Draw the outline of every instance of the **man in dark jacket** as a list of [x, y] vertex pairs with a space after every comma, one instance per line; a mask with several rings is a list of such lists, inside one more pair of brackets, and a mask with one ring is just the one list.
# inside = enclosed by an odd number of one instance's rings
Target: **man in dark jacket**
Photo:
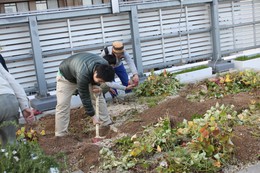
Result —
[[[57, 80], [56, 92], [57, 100], [55, 119], [55, 136], [63, 136], [68, 134], [68, 129], [70, 118], [70, 106], [71, 98], [75, 91], [78, 90], [79, 95], [88, 115], [92, 117], [93, 123], [94, 125], [98, 123], [106, 126], [112, 123], [112, 122], [108, 113], [106, 102], [102, 94], [100, 94], [102, 90], [98, 85], [105, 82], [109, 82], [113, 81], [115, 73], [113, 67], [108, 65], [107, 61], [97, 55], [89, 53], [79, 53], [73, 55], [66, 59], [60, 64], [59, 69], [56, 80]], [[99, 119], [96, 117], [94, 108], [92, 104], [95, 102], [95, 94], [99, 94]]]

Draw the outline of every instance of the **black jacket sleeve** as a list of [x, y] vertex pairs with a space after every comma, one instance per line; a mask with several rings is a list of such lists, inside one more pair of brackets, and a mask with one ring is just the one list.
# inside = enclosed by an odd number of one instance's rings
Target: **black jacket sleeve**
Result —
[[2, 55], [0, 53], [0, 62], [7, 72], [9, 72], [7, 67], [6, 64], [6, 63]]

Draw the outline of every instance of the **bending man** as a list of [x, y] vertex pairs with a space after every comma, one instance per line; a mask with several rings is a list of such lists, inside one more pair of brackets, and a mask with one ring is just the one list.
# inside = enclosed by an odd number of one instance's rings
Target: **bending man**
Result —
[[[60, 64], [59, 69], [57, 76], [57, 82], [56, 91], [57, 101], [55, 119], [55, 136], [64, 136], [68, 134], [68, 128], [70, 120], [70, 106], [71, 98], [77, 89], [83, 105], [85, 108], [87, 114], [92, 117], [93, 124], [100, 123], [105, 126], [112, 124], [111, 118], [108, 113], [106, 102], [102, 94], [100, 94], [102, 90], [98, 85], [105, 82], [109, 82], [113, 81], [115, 73], [113, 69], [106, 60], [94, 54], [88, 53], [79, 53], [71, 56], [66, 59]], [[100, 115], [99, 119], [95, 116], [95, 112], [92, 103], [95, 103], [95, 93], [99, 93], [99, 115]]]

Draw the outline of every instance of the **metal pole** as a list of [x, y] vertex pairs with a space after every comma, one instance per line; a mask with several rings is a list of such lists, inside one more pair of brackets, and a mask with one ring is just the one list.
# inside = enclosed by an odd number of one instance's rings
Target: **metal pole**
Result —
[[118, 0], [111, 0], [112, 12], [113, 13], [120, 13], [119, 2]]
[[138, 73], [141, 76], [143, 76], [143, 68], [142, 61], [141, 48], [141, 44], [139, 31], [138, 18], [137, 6], [132, 6], [131, 8], [130, 17], [131, 29], [132, 43], [133, 53], [134, 61], [136, 65]]
[[36, 16], [29, 16], [29, 24], [31, 39], [33, 56], [34, 60], [34, 64], [36, 72], [36, 75], [38, 87], [38, 97], [47, 97], [47, 86], [46, 84], [44, 70], [42, 56], [42, 52], [39, 37], [38, 32], [38, 28]]
[[212, 61], [216, 62], [221, 60], [221, 55], [220, 38], [220, 33], [219, 28], [220, 30], [219, 23], [219, 19], [218, 4], [218, 0], [213, 0], [211, 7], [211, 12], [212, 30], [212, 38], [213, 50]]
[[211, 28], [212, 28], [211, 32], [212, 36], [212, 48], [213, 46], [212, 60], [209, 64], [213, 69], [214, 73], [227, 71], [230, 69], [234, 68], [234, 64], [229, 62], [225, 62], [221, 57], [221, 53], [220, 34], [219, 17], [218, 4], [218, 0], [213, 0], [213, 2], [211, 4], [211, 18], [212, 24]]

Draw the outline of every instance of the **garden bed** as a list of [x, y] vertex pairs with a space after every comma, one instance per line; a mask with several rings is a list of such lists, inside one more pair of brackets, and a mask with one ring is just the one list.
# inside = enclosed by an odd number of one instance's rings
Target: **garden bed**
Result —
[[[100, 129], [101, 136], [107, 136], [102, 142], [93, 144], [92, 139], [95, 135], [95, 129], [91, 122], [90, 117], [86, 116], [83, 108], [81, 107], [71, 110], [71, 116], [69, 130], [71, 134], [65, 137], [54, 137], [55, 123], [55, 118], [53, 114], [43, 117], [35, 124], [29, 127], [40, 133], [44, 131], [43, 135], [38, 135], [38, 143], [47, 155], [51, 156], [55, 156], [59, 155], [58, 160], [62, 165], [62, 170], [70, 171], [97, 172], [121, 172], [123, 167], [125, 172], [158, 172], [157, 168], [166, 170], [187, 169], [197, 170], [191, 172], [216, 172], [211, 170], [218, 170], [217, 172], [223, 172], [225, 167], [231, 164], [236, 165], [245, 165], [259, 161], [260, 150], [259, 127], [259, 116], [251, 122], [252, 123], [258, 123], [257, 126], [245, 123], [248, 117], [245, 113], [238, 116], [232, 116], [247, 109], [247, 115], [252, 108], [255, 114], [259, 115], [260, 109], [260, 103], [259, 74], [249, 71], [232, 74], [227, 74], [210, 79], [203, 83], [191, 84], [187, 85], [179, 90], [180, 86], [175, 79], [171, 81], [172, 75], [164, 71], [159, 77], [154, 75], [148, 76], [147, 81], [142, 84], [145, 92], [138, 91], [138, 93], [148, 95], [145, 102], [141, 97], [129, 96], [115, 103], [108, 101], [108, 106], [109, 112], [114, 122], [113, 128], [103, 127]], [[164, 154], [169, 154], [178, 148], [184, 151], [189, 151], [184, 149], [189, 143], [193, 143], [197, 140], [207, 145], [208, 131], [212, 130], [213, 137], [219, 134], [221, 128], [222, 133], [225, 130], [232, 131], [231, 142], [228, 135], [223, 133], [223, 136], [217, 136], [223, 140], [218, 146], [218, 138], [212, 140], [215, 144], [210, 145], [205, 150], [210, 156], [212, 152], [221, 153], [213, 156], [216, 158], [222, 157], [222, 149], [232, 147], [232, 156], [228, 162], [222, 158], [214, 163], [209, 169], [204, 167], [200, 170], [194, 167], [168, 167], [168, 164], [175, 164], [179, 161], [167, 160], [173, 157], [162, 157]], [[171, 132], [178, 132], [173, 138], [178, 137], [174, 147], [169, 153], [165, 149], [164, 142], [171, 139], [164, 137], [170, 132], [166, 130], [164, 135], [159, 135], [156, 139], [161, 143], [147, 150], [152, 144], [142, 142], [155, 136], [150, 132], [139, 141], [136, 139], [143, 134], [147, 127], [160, 127], [157, 123], [166, 118], [170, 120], [170, 129], [176, 129]], [[222, 120], [216, 120], [213, 116], [210, 120], [211, 126], [207, 129], [199, 127], [199, 134], [204, 135], [205, 138], [199, 138], [191, 141], [187, 138], [194, 135], [183, 136], [184, 132], [195, 132], [197, 129], [186, 131], [202, 120], [191, 121], [196, 117], [199, 119], [216, 105], [234, 106], [230, 114], [226, 108], [220, 115], [225, 115]], [[156, 94], [166, 94], [165, 92], [176, 93], [167, 89], [170, 88], [178, 91], [178, 95], [167, 97], [159, 103], [149, 95]], [[125, 157], [126, 160], [116, 160], [124, 154], [124, 149], [131, 152], [132, 157]], [[107, 155], [109, 159], [105, 161], [104, 154], [100, 154], [100, 151], [103, 147], [107, 148]], [[205, 161], [198, 166], [205, 166]], [[154, 87], [160, 87], [161, 91], [157, 93], [158, 88]], [[217, 111], [212, 115], [218, 115], [219, 111]], [[131, 138], [121, 138], [128, 135]], [[120, 145], [114, 145], [119, 140]], [[185, 123], [190, 126], [184, 128]], [[135, 161], [140, 161], [135, 166]], [[148, 104], [148, 100], [154, 104]], [[229, 168], [228, 173], [232, 172]], [[117, 166], [121, 167], [119, 171]], [[136, 140], [134, 144], [132, 140]]]
[[[102, 129], [101, 134], [106, 136], [107, 145], [112, 140], [124, 134], [134, 135], [143, 131], [143, 126], [145, 126], [156, 123], [160, 117], [168, 116], [173, 120], [174, 124], [181, 122], [185, 119], [190, 120], [193, 114], [203, 114], [218, 102], [221, 104], [230, 105], [234, 105], [237, 112], [248, 107], [249, 103], [253, 100], [259, 101], [260, 90], [256, 90], [250, 93], [243, 93], [226, 96], [219, 100], [215, 99], [211, 99], [205, 102], [191, 102], [186, 99], [186, 89], [180, 96], [168, 99], [154, 107], [148, 109], [144, 106], [136, 104], [135, 100], [127, 101], [123, 103], [110, 103], [109, 110], [115, 122], [115, 126], [119, 129], [117, 133], [108, 129]], [[68, 167], [71, 171], [80, 170], [84, 172], [90, 172], [91, 169], [94, 172], [98, 172], [99, 163], [99, 151], [105, 143], [98, 145], [92, 143], [91, 140], [95, 135], [93, 127], [90, 123], [89, 118], [84, 115], [83, 107], [78, 109], [72, 109], [71, 116], [70, 131], [72, 135], [62, 138], [54, 138], [54, 116], [51, 115], [41, 118], [37, 125], [38, 130], [45, 129], [46, 135], [40, 137], [39, 141], [40, 145], [48, 155], [54, 155], [63, 151], [67, 157]], [[251, 134], [252, 130], [249, 126], [239, 126], [235, 128], [235, 135], [232, 140], [236, 149], [233, 156], [240, 162], [244, 164], [258, 160], [260, 148], [260, 140]], [[132, 172], [143, 172], [137, 170], [132, 170]]]

